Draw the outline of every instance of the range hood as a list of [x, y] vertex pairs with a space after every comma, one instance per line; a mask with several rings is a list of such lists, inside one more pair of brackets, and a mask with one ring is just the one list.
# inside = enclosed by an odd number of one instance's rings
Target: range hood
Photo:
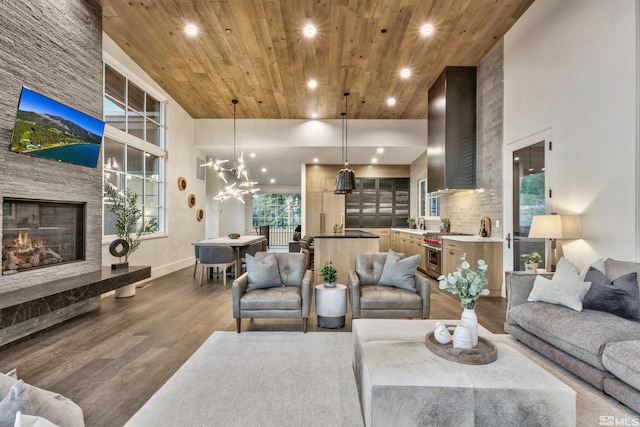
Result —
[[428, 147], [427, 151], [428, 181], [428, 192], [441, 191], [449, 191], [476, 188], [476, 67], [446, 67], [428, 92]]

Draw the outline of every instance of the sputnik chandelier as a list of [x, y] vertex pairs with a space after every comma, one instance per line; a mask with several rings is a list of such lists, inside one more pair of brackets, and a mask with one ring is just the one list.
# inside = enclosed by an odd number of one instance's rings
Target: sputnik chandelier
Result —
[[[223, 201], [232, 197], [238, 200], [244, 204], [243, 196], [247, 194], [253, 194], [261, 189], [254, 187], [258, 182], [249, 180], [242, 152], [239, 158], [236, 158], [236, 107], [238, 100], [232, 100], [233, 108], [233, 166], [229, 168], [223, 166], [229, 160], [222, 160], [209, 157], [208, 161], [201, 166], [206, 167], [212, 167], [226, 185], [213, 199], [219, 201]], [[230, 176], [231, 184], [227, 178], [227, 175]]]

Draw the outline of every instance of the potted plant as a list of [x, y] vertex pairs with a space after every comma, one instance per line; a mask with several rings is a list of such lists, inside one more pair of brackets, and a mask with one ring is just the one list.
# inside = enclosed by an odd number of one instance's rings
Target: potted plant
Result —
[[414, 229], [416, 228], [416, 221], [414, 217], [409, 217], [407, 220], [408, 225], [409, 223], [409, 228]]
[[462, 348], [477, 347], [478, 333], [477, 317], [474, 310], [479, 297], [489, 295], [490, 291], [485, 287], [488, 283], [485, 274], [488, 267], [484, 260], [480, 259], [477, 261], [478, 267], [477, 271], [472, 270], [469, 263], [466, 259], [466, 253], [461, 258], [462, 262], [457, 267], [455, 272], [451, 273], [446, 276], [442, 275], [438, 278], [439, 288], [459, 296], [461, 306], [464, 310], [462, 314], [460, 324], [469, 330], [470, 336], [468, 342], [462, 343], [460, 342], [456, 343], [456, 334], [458, 327], [454, 333], [454, 348]]
[[521, 257], [523, 258], [525, 266], [525, 271], [529, 273], [536, 273], [539, 263], [542, 262], [542, 257], [538, 252], [534, 252], [529, 254], [522, 254]]
[[324, 286], [328, 288], [336, 287], [337, 274], [337, 270], [333, 266], [331, 261], [328, 261], [320, 270], [320, 274], [322, 277], [324, 282]]
[[[139, 226], [138, 223], [142, 216], [142, 211], [137, 202], [138, 195], [126, 189], [122, 191], [118, 191], [118, 189], [111, 184], [107, 183], [104, 188], [105, 195], [111, 203], [108, 207], [109, 211], [115, 214], [115, 221], [114, 230], [118, 238], [112, 242], [112, 247], [117, 246], [113, 244], [121, 241], [123, 248], [122, 255], [126, 261], [122, 263], [124, 267], [128, 266], [128, 256], [139, 248], [141, 236], [157, 230], [157, 222], [156, 218], [152, 218], [148, 221], [144, 221]], [[123, 297], [135, 295], [135, 283], [121, 288], [116, 289], [116, 297]]]
[[442, 218], [441, 219], [441, 226], [440, 228], [441, 232], [447, 233], [450, 232], [450, 227], [451, 225], [450, 218], [444, 217]]

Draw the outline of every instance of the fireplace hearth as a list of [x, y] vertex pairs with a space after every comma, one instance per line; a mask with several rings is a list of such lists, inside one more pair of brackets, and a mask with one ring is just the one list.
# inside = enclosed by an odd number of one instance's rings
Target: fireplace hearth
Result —
[[2, 274], [6, 275], [85, 259], [85, 204], [51, 201], [19, 199], [5, 199], [3, 201], [2, 232]]

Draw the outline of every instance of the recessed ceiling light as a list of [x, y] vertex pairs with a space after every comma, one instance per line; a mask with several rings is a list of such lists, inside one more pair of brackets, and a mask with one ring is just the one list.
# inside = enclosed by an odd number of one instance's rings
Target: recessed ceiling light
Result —
[[400, 76], [405, 79], [410, 77], [411, 75], [411, 70], [408, 68], [403, 68], [400, 72]]
[[314, 119], [318, 118], [317, 117], [317, 113], [312, 113], [311, 117]]
[[422, 36], [427, 36], [431, 35], [434, 31], [434, 29], [433, 25], [429, 24], [425, 24], [420, 28], [420, 32]]
[[307, 84], [308, 88], [312, 89], [316, 89], [318, 85], [318, 82], [316, 80], [312, 79], [307, 82]]
[[198, 28], [193, 24], [187, 24], [184, 29], [185, 33], [189, 36], [192, 37], [196, 36], [198, 32]]
[[377, 153], [380, 154], [384, 153], [384, 148], [380, 147], [377, 149]]
[[319, 159], [317, 158], [313, 158], [313, 162], [316, 163], [320, 162], [319, 161]]
[[372, 158], [371, 161], [371, 163], [377, 163], [378, 159], [376, 158]]
[[396, 99], [392, 97], [391, 97], [387, 99], [387, 105], [390, 106], [394, 106], [396, 103]]
[[262, 167], [264, 168], [261, 169], [261, 172], [266, 173], [267, 172], [267, 168]]
[[317, 31], [315, 27], [313, 25], [309, 24], [305, 26], [303, 30], [303, 35], [304, 33], [305, 37], [312, 38], [314, 37]]
[[256, 156], [256, 154], [252, 152], [251, 151], [250, 156], [251, 158], [255, 158]]
[[275, 183], [275, 179], [271, 178], [270, 181], [270, 183], [273, 183], [271, 184]]

